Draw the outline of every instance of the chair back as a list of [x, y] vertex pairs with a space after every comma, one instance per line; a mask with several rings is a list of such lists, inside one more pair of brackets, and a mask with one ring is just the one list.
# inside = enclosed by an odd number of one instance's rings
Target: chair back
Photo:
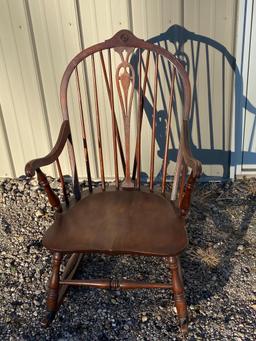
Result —
[[[175, 146], [174, 137], [180, 140], [182, 136], [182, 127], [172, 127], [172, 115], [176, 115], [181, 112], [180, 118], [181, 126], [189, 117], [191, 97], [190, 92], [190, 85], [187, 73], [177, 58], [165, 49], [137, 38], [129, 30], [121, 30], [110, 39], [85, 49], [75, 56], [68, 65], [64, 73], [61, 84], [60, 93], [61, 107], [64, 120], [69, 120], [69, 104], [68, 89], [71, 77], [75, 77], [77, 96], [79, 105], [82, 137], [86, 171], [88, 180], [89, 190], [92, 191], [92, 177], [88, 146], [88, 136], [92, 136], [96, 142], [98, 171], [100, 176], [102, 190], [106, 189], [105, 163], [112, 160], [115, 179], [115, 185], [117, 189], [140, 189], [142, 178], [142, 153], [147, 153], [146, 159], [148, 163], [148, 176], [150, 192], [154, 190], [155, 183], [160, 180], [162, 193], [166, 190], [167, 169], [171, 153], [169, 149], [170, 143]], [[75, 196], [79, 200], [80, 192], [76, 160], [72, 136], [70, 135], [68, 143], [69, 156], [71, 164]], [[90, 127], [86, 126], [83, 93], [81, 83], [82, 77], [86, 80], [90, 89], [90, 94], [85, 95], [89, 103], [90, 113], [95, 129], [94, 136], [88, 131]], [[178, 145], [172, 155], [178, 162], [175, 173], [176, 183], [173, 188], [172, 199], [176, 198], [177, 184], [182, 167], [182, 154]], [[162, 160], [161, 171], [155, 174], [156, 143], [156, 134], [160, 134], [161, 146], [159, 146], [158, 154]], [[111, 138], [112, 151], [108, 150], [102, 139], [102, 133], [104, 129]], [[150, 133], [142, 134], [143, 129], [150, 126]], [[104, 122], [112, 123], [110, 129]], [[105, 93], [105, 102], [102, 97], [102, 93]]]

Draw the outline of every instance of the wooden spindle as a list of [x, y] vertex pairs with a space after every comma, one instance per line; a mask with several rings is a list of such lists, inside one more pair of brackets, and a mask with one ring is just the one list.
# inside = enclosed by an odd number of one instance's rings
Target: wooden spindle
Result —
[[[115, 113], [114, 108], [114, 103], [113, 86], [112, 71], [111, 52], [109, 48], [108, 50], [108, 54], [109, 70], [110, 94], [109, 99], [110, 97], [110, 102], [112, 117], [112, 132], [113, 140], [114, 158], [115, 178], [116, 188], [119, 188], [119, 176], [118, 169], [117, 150], [117, 125]], [[102, 59], [104, 62], [103, 58]]]
[[98, 148], [100, 164], [101, 179], [102, 185], [102, 189], [104, 192], [105, 188], [105, 182], [104, 167], [103, 154], [102, 147], [101, 130], [100, 123], [99, 108], [98, 99], [97, 82], [96, 78], [95, 61], [93, 53], [91, 56], [92, 68], [92, 72], [94, 88], [94, 97], [95, 105], [96, 117], [98, 144]]
[[150, 56], [150, 52], [148, 49], [147, 53], [146, 62], [145, 68], [145, 72], [143, 84], [143, 95], [145, 96], [146, 89], [146, 85], [148, 80], [148, 72], [149, 66]]
[[[112, 98], [113, 94], [113, 86], [112, 71], [111, 52], [109, 48], [108, 51], [109, 71], [109, 82], [108, 79], [104, 59], [102, 51], [98, 52], [100, 53], [100, 58], [103, 71], [104, 78], [107, 89], [108, 97], [110, 105], [112, 116], [112, 120], [114, 120], [115, 130], [116, 137], [120, 155], [122, 166], [124, 172], [125, 174], [125, 159], [120, 135], [116, 118], [115, 110], [114, 105], [114, 98]], [[112, 95], [111, 97], [111, 93], [112, 91]], [[114, 148], [114, 152], [115, 154], [115, 150]]]
[[183, 198], [185, 186], [187, 173], [187, 167], [183, 161], [182, 173], [181, 176], [180, 184], [179, 195], [179, 199], [178, 197], [179, 201], [179, 206], [180, 208], [181, 204]]
[[177, 196], [178, 187], [180, 175], [183, 160], [183, 156], [181, 150], [181, 149], [180, 147], [178, 153], [177, 157], [175, 170], [174, 174], [173, 187], [172, 185], [171, 200], [174, 201], [175, 201]]
[[191, 195], [196, 181], [196, 177], [194, 177], [193, 172], [192, 170], [190, 175], [191, 176], [189, 176], [186, 184], [185, 191], [183, 191], [183, 193], [182, 197], [180, 201], [180, 206], [181, 214], [184, 216], [186, 216], [188, 212], [190, 207]]
[[[141, 162], [141, 135], [142, 115], [142, 100], [141, 83], [142, 67], [141, 62], [142, 56], [141, 49], [139, 49], [139, 83], [138, 85], [139, 89], [138, 94], [139, 102], [138, 106], [137, 123], [137, 134], [136, 153], [136, 158], [134, 162], [134, 166], [136, 162], [137, 164], [137, 179], [136, 186], [139, 190], [140, 186], [140, 182]], [[135, 168], [136, 170], [136, 165]]]
[[84, 116], [82, 100], [81, 96], [81, 92], [79, 76], [77, 66], [75, 69], [76, 81], [78, 97], [78, 101], [80, 113], [80, 118], [82, 130], [83, 145], [85, 161], [87, 174], [88, 181], [89, 191], [92, 192], [92, 183], [89, 158], [87, 143], [86, 133], [84, 121]]
[[155, 63], [154, 86], [154, 90], [153, 107], [152, 126], [152, 131], [151, 150], [150, 170], [150, 191], [153, 191], [154, 183], [154, 167], [155, 147], [155, 143], [156, 123], [156, 118], [157, 104], [157, 100], [158, 80], [158, 68], [159, 56], [157, 53]]
[[61, 168], [60, 163], [58, 158], [57, 157], [56, 163], [59, 176], [59, 178], [61, 183], [62, 191], [66, 205], [67, 207], [69, 204], [69, 200], [68, 198], [65, 184], [64, 179]]
[[67, 143], [69, 156], [71, 168], [72, 176], [72, 184], [74, 195], [77, 201], [81, 199], [81, 193], [78, 176], [74, 150], [73, 143], [71, 135], [69, 135]]
[[162, 187], [162, 193], [166, 192], [165, 191], [166, 185], [167, 163], [168, 151], [170, 135], [172, 111], [173, 101], [174, 86], [176, 75], [176, 69], [174, 69], [171, 85], [170, 93], [168, 110], [167, 115], [168, 116], [166, 128], [166, 139], [164, 156], [163, 165]]

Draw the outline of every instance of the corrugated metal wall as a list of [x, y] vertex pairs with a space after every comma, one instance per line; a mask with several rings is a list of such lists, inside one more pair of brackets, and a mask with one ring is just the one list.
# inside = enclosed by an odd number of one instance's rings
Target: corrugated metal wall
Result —
[[[0, 149], [0, 177], [24, 175], [24, 165], [28, 160], [47, 154], [56, 140], [62, 119], [59, 103], [59, 86], [62, 75], [69, 60], [82, 49], [111, 37], [115, 32], [123, 28], [131, 29], [139, 38], [147, 39], [182, 55], [189, 71], [193, 92], [191, 127], [192, 131], [192, 148], [196, 156], [203, 161], [205, 176], [228, 177], [229, 159], [230, 125], [234, 63], [233, 55], [236, 17], [236, 0], [230, 0], [75, 0], [0, 0]], [[61, 160], [64, 167], [64, 173], [70, 173], [67, 154], [65, 152]], [[94, 152], [92, 148], [91, 162], [93, 167], [93, 175], [97, 177], [97, 164], [93, 157]], [[112, 158], [110, 146], [106, 151], [105, 160]], [[78, 148], [78, 162], [81, 169], [83, 161]], [[107, 165], [109, 176], [113, 175], [112, 165]], [[106, 132], [104, 138], [107, 144], [112, 143]], [[54, 175], [54, 168], [47, 167], [48, 174]], [[74, 138], [78, 141], [80, 136], [77, 130]], [[87, 125], [93, 124], [87, 114]], [[72, 110], [76, 110], [75, 99]]]

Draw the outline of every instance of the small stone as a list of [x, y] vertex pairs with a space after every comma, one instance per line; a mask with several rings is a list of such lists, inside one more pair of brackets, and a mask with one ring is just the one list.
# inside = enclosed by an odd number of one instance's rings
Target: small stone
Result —
[[243, 251], [244, 247], [243, 245], [239, 245], [237, 248], [238, 251]]
[[57, 189], [59, 186], [59, 181], [57, 179], [53, 180], [53, 182], [51, 184], [51, 188], [53, 189]]
[[36, 217], [40, 217], [44, 215], [44, 212], [40, 209], [38, 209], [35, 213]]
[[118, 302], [114, 299], [112, 297], [111, 302], [113, 304], [117, 304]]
[[36, 300], [33, 301], [34, 305], [39, 306], [40, 306], [40, 302], [39, 302]]
[[176, 315], [177, 313], [177, 309], [174, 305], [173, 310]]
[[31, 187], [37, 185], [38, 185], [38, 183], [37, 179], [32, 179], [30, 182]]
[[24, 183], [20, 183], [18, 186], [18, 190], [19, 192], [23, 192], [25, 187], [25, 184]]
[[256, 304], [251, 305], [250, 307], [256, 311]]
[[149, 318], [145, 315], [143, 315], [141, 319], [144, 324], [148, 319]]

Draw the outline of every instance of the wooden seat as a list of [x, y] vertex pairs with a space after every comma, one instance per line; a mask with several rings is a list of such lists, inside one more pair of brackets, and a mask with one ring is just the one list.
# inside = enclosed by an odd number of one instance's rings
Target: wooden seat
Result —
[[113, 192], [101, 192], [88, 196], [83, 199], [76, 205], [61, 214], [57, 214], [54, 224], [47, 231], [43, 239], [43, 243], [45, 247], [52, 251], [73, 252], [107, 252], [164, 256], [174, 256], [181, 252], [187, 246], [187, 240], [186, 231], [184, 225], [184, 218], [179, 213], [172, 203], [161, 196], [154, 193], [146, 193], [142, 191], [115, 191]]
[[[188, 318], [179, 258], [179, 254], [183, 251], [188, 242], [183, 218], [189, 210], [191, 193], [196, 179], [201, 174], [201, 163], [193, 157], [189, 147], [189, 117], [191, 100], [190, 85], [187, 73], [176, 57], [160, 46], [154, 45], [137, 38], [130, 31], [122, 30], [106, 41], [84, 49], [71, 60], [64, 73], [60, 89], [60, 100], [63, 120], [57, 141], [51, 152], [44, 157], [28, 162], [25, 169], [26, 175], [32, 177], [37, 173], [39, 184], [45, 191], [51, 205], [56, 211], [55, 222], [45, 233], [43, 245], [53, 253], [52, 271], [48, 289], [46, 326], [50, 324], [59, 308], [68, 287], [77, 285], [109, 289], [158, 288], [172, 289], [182, 332], [187, 333]], [[79, 280], [73, 279], [83, 253], [101, 252], [111, 254], [135, 254], [147, 256], [168, 256], [172, 283], [148, 283], [128, 280], [88, 279]], [[70, 122], [69, 115], [70, 104], [68, 90], [73, 94], [75, 85], [77, 89], [77, 109], [74, 114], [80, 116], [82, 137], [79, 150], [75, 148], [74, 141], [79, 142], [72, 134], [74, 127]], [[51, 187], [41, 167], [55, 163], [62, 189], [63, 204]], [[72, 198], [68, 194], [59, 159], [65, 146], [67, 146], [72, 174]], [[88, 191], [82, 193], [77, 170], [87, 172], [79, 177], [87, 179]], [[72, 253], [68, 261], [64, 272], [60, 279], [60, 266], [65, 253]], [[85, 164], [77, 166], [76, 161], [77, 153], [82, 148]], [[172, 165], [172, 160], [175, 165], [172, 184], [167, 186], [168, 173]], [[110, 190], [106, 183], [107, 178], [114, 182], [114, 190]], [[172, 133], [173, 111], [176, 119], [176, 127]], [[154, 193], [156, 182], [160, 183], [160, 193]], [[111, 135], [110, 147], [106, 150], [106, 139]], [[100, 180], [97, 190], [94, 189], [93, 180]], [[141, 136], [143, 129], [151, 129], [146, 131], [143, 140]], [[148, 154], [142, 159], [141, 153]], [[134, 144], [129, 140], [135, 137]], [[192, 171], [188, 177], [188, 168]], [[146, 178], [149, 184], [143, 184]], [[89, 91], [83, 96], [85, 89]], [[93, 159], [94, 167], [90, 167]]]

